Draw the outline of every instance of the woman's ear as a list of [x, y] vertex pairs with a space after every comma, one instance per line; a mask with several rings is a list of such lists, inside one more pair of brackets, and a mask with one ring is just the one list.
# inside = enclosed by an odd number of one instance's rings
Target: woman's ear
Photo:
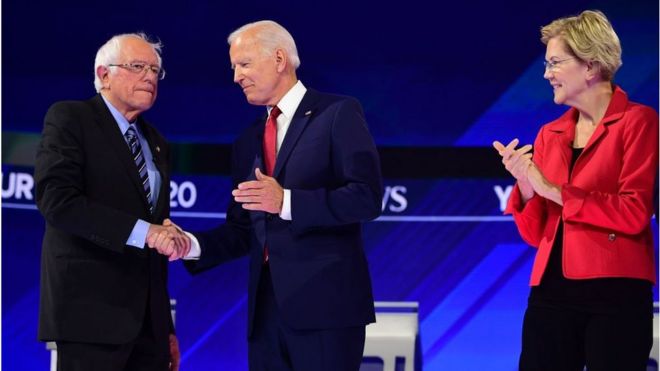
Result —
[[600, 79], [601, 73], [600, 63], [599, 63], [595, 61], [586, 61], [585, 64], [587, 68], [586, 72], [586, 76], [588, 81], [592, 81], [596, 79]]

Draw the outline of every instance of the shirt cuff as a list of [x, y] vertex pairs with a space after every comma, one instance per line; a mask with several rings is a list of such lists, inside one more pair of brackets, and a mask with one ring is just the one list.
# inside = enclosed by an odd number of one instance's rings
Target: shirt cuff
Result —
[[199, 260], [201, 256], [201, 248], [197, 239], [193, 234], [184, 231], [185, 234], [190, 238], [191, 242], [191, 248], [188, 254], [182, 259], [186, 260]]
[[291, 190], [287, 189], [284, 189], [283, 192], [284, 192], [283, 199], [282, 209], [279, 215], [281, 219], [286, 220], [292, 220], [291, 205]]
[[126, 245], [132, 246], [140, 249], [144, 249], [145, 243], [147, 236], [150, 223], [140, 219], [138, 219], [132, 231], [127, 240]]

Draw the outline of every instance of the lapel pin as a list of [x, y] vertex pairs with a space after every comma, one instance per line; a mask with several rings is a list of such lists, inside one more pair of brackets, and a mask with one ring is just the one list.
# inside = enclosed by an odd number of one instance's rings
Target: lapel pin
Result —
[[156, 146], [156, 152], [160, 152], [160, 147], [158, 146]]
[[312, 111], [310, 110], [308, 111], [306, 111], [304, 115], [307, 116], [311, 115]]

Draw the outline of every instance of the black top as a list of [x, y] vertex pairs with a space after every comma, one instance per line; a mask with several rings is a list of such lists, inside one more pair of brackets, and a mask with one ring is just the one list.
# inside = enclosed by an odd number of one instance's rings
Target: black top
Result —
[[[563, 220], [560, 221], [546, 269], [542, 278], [540, 285], [532, 287], [528, 304], [567, 308], [595, 313], [644, 312], [652, 311], [652, 285], [647, 280], [628, 278], [567, 279], [563, 274], [562, 265], [563, 240]], [[569, 170], [569, 175], [572, 170], [577, 159], [582, 152], [583, 148], [573, 148], [573, 155]]]

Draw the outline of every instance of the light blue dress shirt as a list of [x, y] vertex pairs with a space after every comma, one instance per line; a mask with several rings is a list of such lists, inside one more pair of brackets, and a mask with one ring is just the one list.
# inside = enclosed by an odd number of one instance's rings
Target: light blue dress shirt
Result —
[[[153, 156], [148, 143], [136, 124], [135, 127], [138, 139], [141, 145], [147, 169], [149, 179], [148, 179], [151, 190], [151, 201], [155, 209], [162, 181], [160, 174], [153, 161]], [[150, 223], [141, 219], [138, 219], [126, 243], [128, 245], [143, 249], [144, 247]], [[102, 96], [105, 102], [116, 122], [128, 146], [128, 142], [125, 137], [126, 132], [131, 124], [125, 118], [113, 105]]]

